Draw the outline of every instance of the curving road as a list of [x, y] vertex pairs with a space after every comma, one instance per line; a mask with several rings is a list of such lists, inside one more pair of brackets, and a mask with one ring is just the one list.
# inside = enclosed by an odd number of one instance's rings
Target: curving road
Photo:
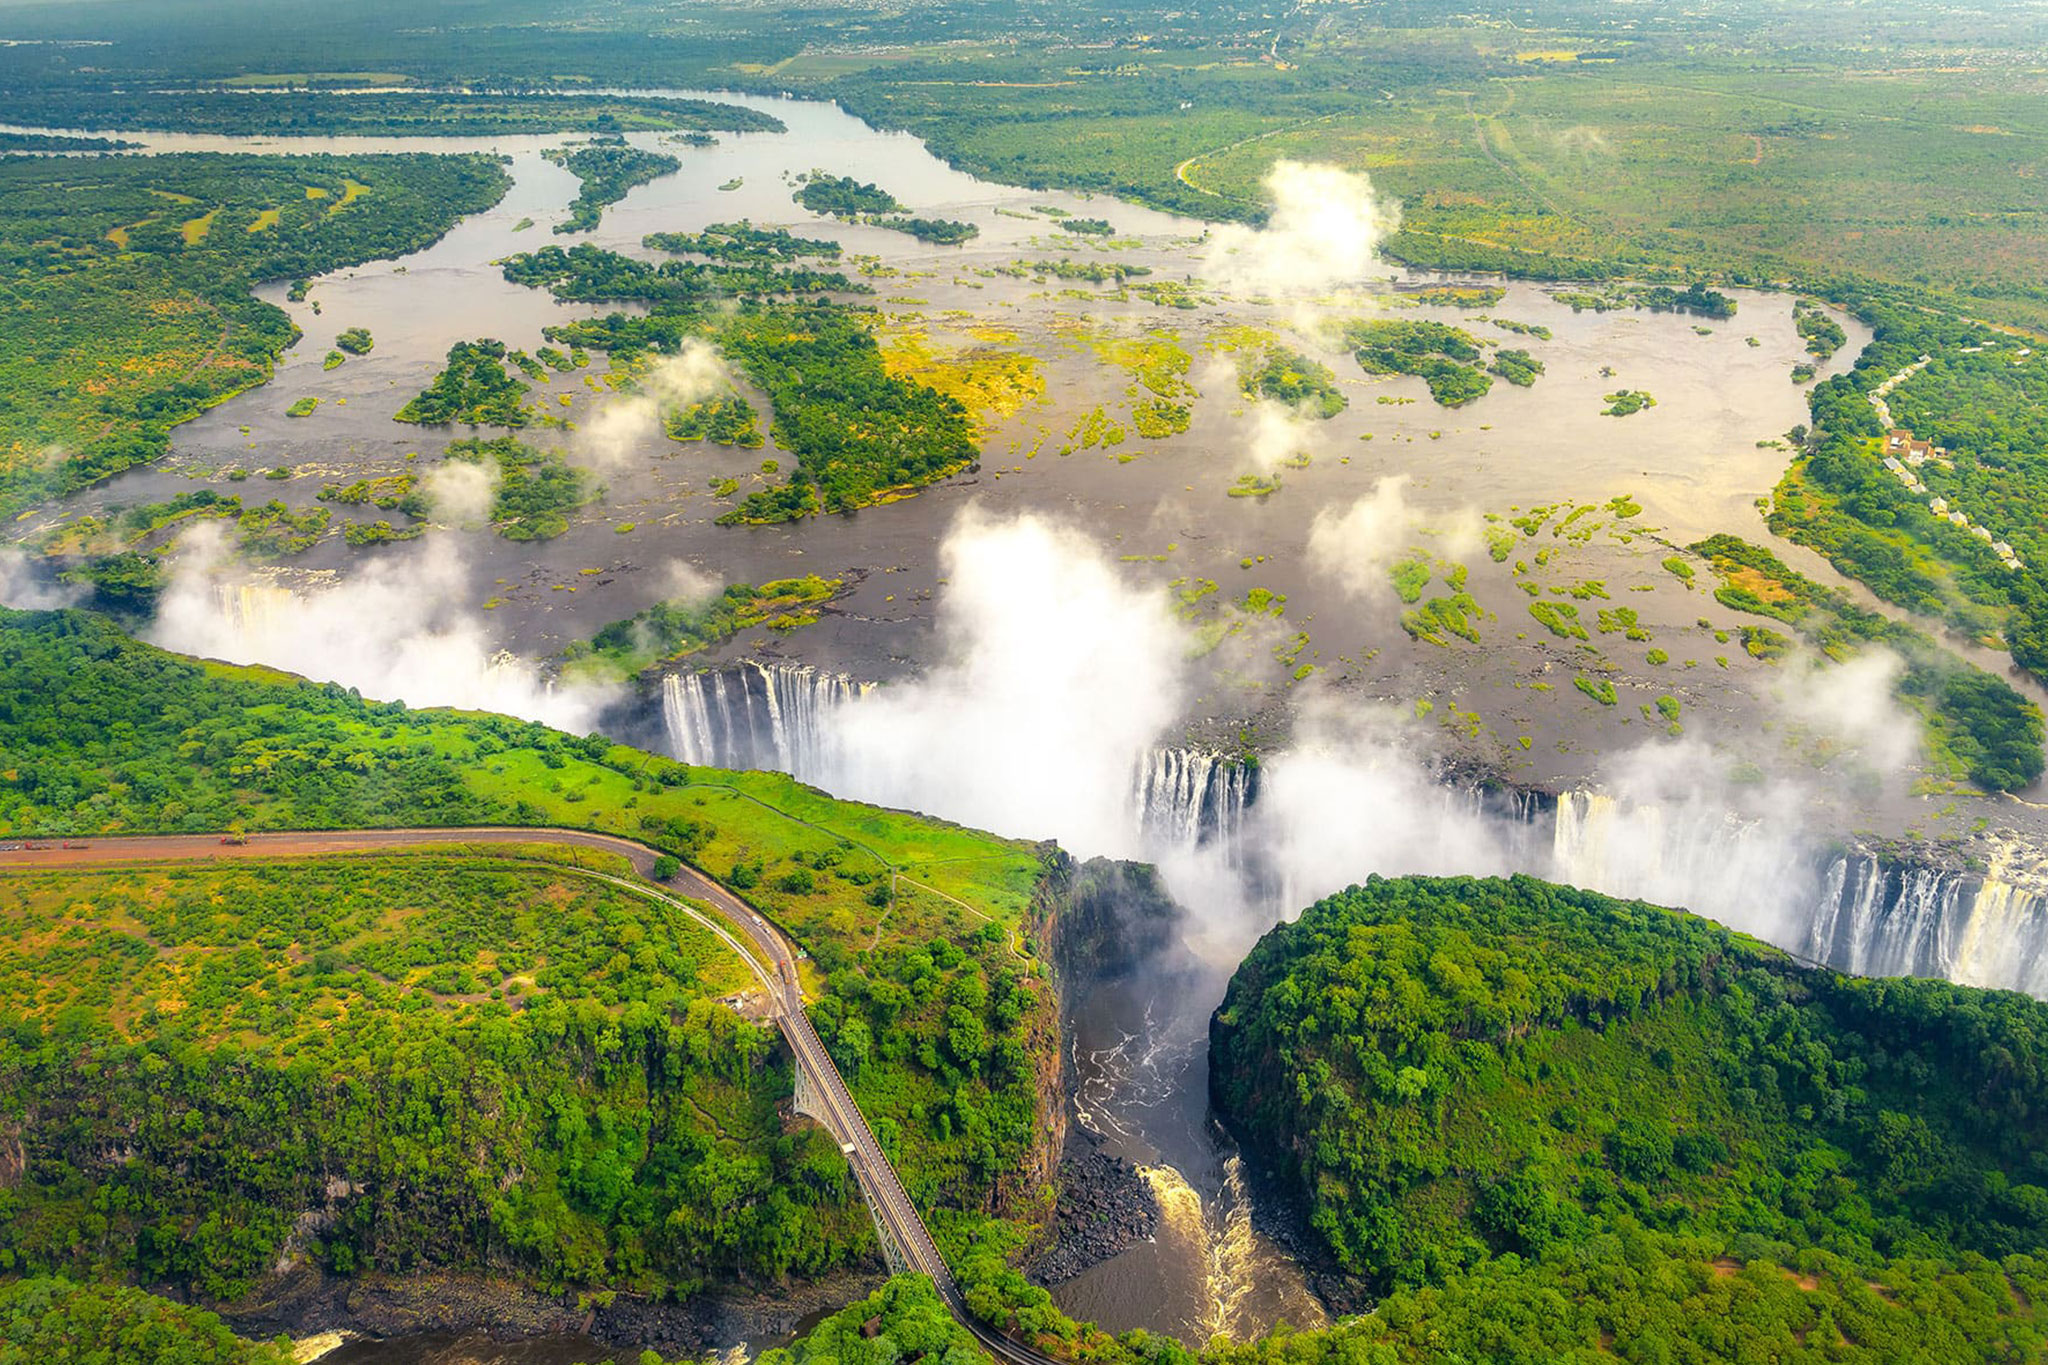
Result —
[[[245, 844], [224, 844], [218, 835], [129, 836], [0, 845], [0, 869], [207, 861], [227, 862], [411, 849], [436, 845], [481, 849], [494, 844], [543, 844], [596, 849], [625, 856], [644, 882], [568, 865], [560, 868], [669, 905], [703, 924], [743, 958], [770, 998], [776, 1021], [806, 1082], [820, 1120], [841, 1146], [877, 1222], [912, 1269], [929, 1277], [955, 1316], [986, 1351], [1011, 1365], [1059, 1365], [1054, 1359], [992, 1330], [969, 1313], [956, 1281], [804, 1011], [795, 950], [783, 933], [720, 883], [687, 866], [665, 884], [650, 881], [658, 851], [628, 839], [580, 830], [503, 827], [291, 832], [251, 836]], [[658, 888], [669, 887], [709, 906], [711, 916]]]

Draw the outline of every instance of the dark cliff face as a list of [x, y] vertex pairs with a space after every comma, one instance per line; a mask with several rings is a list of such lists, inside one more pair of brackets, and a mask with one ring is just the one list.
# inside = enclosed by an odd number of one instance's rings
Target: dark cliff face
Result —
[[1171, 901], [1151, 865], [1098, 858], [1080, 863], [1055, 848], [1048, 847], [1034, 912], [1034, 929], [1061, 977], [1063, 991], [1124, 977], [1145, 966], [1172, 963], [1184, 950], [1181, 937], [1183, 911]]

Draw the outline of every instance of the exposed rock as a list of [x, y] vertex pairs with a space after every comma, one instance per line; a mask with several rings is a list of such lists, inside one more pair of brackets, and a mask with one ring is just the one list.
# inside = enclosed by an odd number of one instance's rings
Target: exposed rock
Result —
[[1130, 1162], [1107, 1151], [1095, 1136], [1077, 1127], [1071, 1130], [1059, 1169], [1060, 1181], [1052, 1246], [1029, 1265], [1028, 1276], [1041, 1285], [1059, 1284], [1155, 1235], [1161, 1211], [1149, 1185]]

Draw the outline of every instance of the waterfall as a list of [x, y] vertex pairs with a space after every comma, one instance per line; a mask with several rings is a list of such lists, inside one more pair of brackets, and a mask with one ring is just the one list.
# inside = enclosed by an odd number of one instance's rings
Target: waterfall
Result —
[[1228, 868], [1244, 868], [1246, 819], [1257, 797], [1257, 765], [1207, 750], [1183, 747], [1158, 747], [1141, 756], [1135, 766], [1131, 806], [1140, 848], [1152, 856], [1214, 847], [1222, 853]]
[[2023, 845], [1995, 838], [1979, 841], [1989, 854], [1985, 872], [1912, 863], [1861, 848], [1827, 855], [1763, 821], [1681, 806], [1625, 804], [1603, 793], [1573, 792], [1559, 798], [1553, 828], [1550, 877], [1605, 893], [1687, 908], [1778, 943], [1807, 959], [1859, 976], [1921, 976], [2048, 996], [2048, 872]]
[[1870, 852], [1852, 852], [1835, 857], [1827, 869], [1804, 952], [1838, 969], [1861, 975], [1911, 975], [1941, 977], [1964, 984], [2021, 991], [2048, 999], [2048, 888], [2017, 866], [2020, 849], [2004, 841], [1993, 841], [1989, 867], [1983, 874], [1907, 864], [1888, 865]]
[[831, 719], [839, 707], [860, 701], [875, 685], [807, 666], [747, 660], [732, 668], [665, 675], [662, 679], [662, 718], [671, 753], [688, 764], [739, 769], [767, 769], [789, 773], [803, 781], [822, 782], [830, 778], [835, 752]]

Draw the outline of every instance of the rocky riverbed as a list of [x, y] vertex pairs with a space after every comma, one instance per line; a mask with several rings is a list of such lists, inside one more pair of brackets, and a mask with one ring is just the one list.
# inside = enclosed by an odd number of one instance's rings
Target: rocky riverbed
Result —
[[1153, 1192], [1132, 1163], [1106, 1150], [1098, 1139], [1077, 1125], [1071, 1128], [1060, 1166], [1060, 1193], [1055, 1216], [1055, 1239], [1050, 1249], [1035, 1259], [1027, 1271], [1036, 1284], [1058, 1284], [1156, 1234], [1161, 1211]]

